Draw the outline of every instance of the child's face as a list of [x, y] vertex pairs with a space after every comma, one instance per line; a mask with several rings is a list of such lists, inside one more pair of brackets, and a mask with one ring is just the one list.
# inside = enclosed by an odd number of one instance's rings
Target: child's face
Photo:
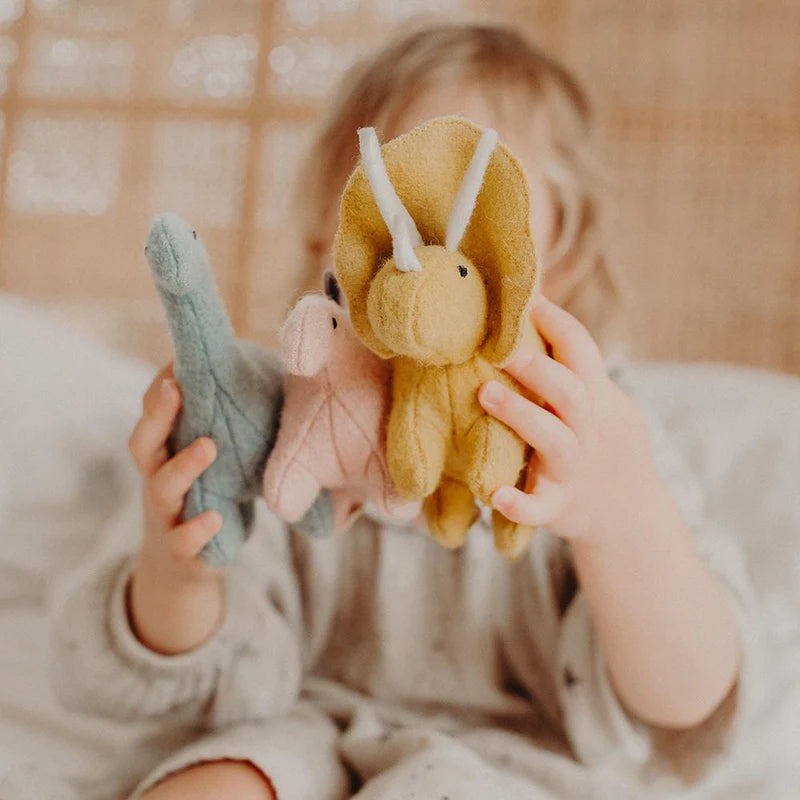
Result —
[[[553, 200], [542, 172], [542, 159], [550, 140], [547, 120], [544, 114], [533, 112], [525, 116], [520, 107], [518, 92], [514, 97], [488, 97], [487, 93], [470, 84], [456, 85], [431, 89], [414, 102], [400, 118], [394, 130], [387, 132], [387, 138], [396, 136], [433, 117], [452, 115], [462, 116], [482, 127], [494, 127], [503, 140], [520, 160], [530, 183], [531, 199], [531, 227], [539, 252], [545, 252], [554, 235], [555, 211]], [[553, 299], [558, 300], [557, 282], [554, 275], [548, 276], [547, 263], [541, 264], [544, 293]]]

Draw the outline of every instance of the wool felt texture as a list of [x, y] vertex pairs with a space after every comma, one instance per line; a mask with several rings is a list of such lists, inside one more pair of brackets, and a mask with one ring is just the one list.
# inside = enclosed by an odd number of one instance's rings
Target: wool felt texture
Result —
[[[481, 347], [482, 353], [492, 364], [501, 365], [509, 361], [519, 342], [522, 319], [537, 281], [536, 257], [529, 223], [530, 199], [523, 168], [501, 140], [491, 155], [469, 225], [458, 250], [481, 269], [488, 297], [488, 335]], [[442, 117], [428, 121], [381, 146], [381, 154], [392, 185], [415, 224], [425, 244], [445, 245], [447, 225], [455, 198], [482, 132], [477, 125], [457, 117]], [[394, 355], [373, 333], [367, 315], [367, 298], [374, 273], [392, 254], [392, 237], [373, 197], [363, 164], [359, 164], [349, 179], [342, 196], [339, 223], [334, 246], [337, 278], [347, 298], [352, 322], [357, 333], [372, 350], [387, 359]]]
[[286, 371], [284, 404], [278, 437], [264, 473], [264, 496], [270, 509], [285, 521], [294, 522], [306, 513], [323, 487], [332, 491], [335, 513], [335, 530], [345, 530], [365, 500], [371, 501], [381, 514], [409, 519], [420, 512], [420, 503], [406, 500], [398, 494], [391, 481], [385, 454], [386, 428], [390, 397], [390, 364], [372, 353], [355, 335], [345, 309], [335, 301], [339, 289], [328, 279], [325, 287], [329, 296], [310, 294], [300, 299], [288, 316], [281, 332], [281, 352]]
[[[174, 372], [183, 396], [181, 412], [169, 440], [170, 452], [177, 452], [202, 435], [213, 439], [217, 447], [217, 459], [190, 487], [181, 516], [185, 521], [211, 508], [222, 513], [222, 528], [200, 553], [208, 566], [221, 567], [232, 561], [248, 534], [253, 516], [253, 500], [260, 495], [266, 460], [275, 443], [283, 400], [283, 374], [278, 357], [250, 342], [237, 340], [215, 285], [205, 247], [191, 226], [175, 215], [167, 213], [153, 220], [145, 249], [156, 288], [163, 304], [174, 348]], [[331, 498], [325, 494], [310, 506], [296, 527], [317, 536], [333, 530], [333, 507]]]
[[[336, 273], [348, 301], [354, 330], [371, 350], [393, 362], [392, 404], [387, 429], [387, 455], [391, 477], [400, 492], [410, 499], [426, 498], [425, 509], [430, 531], [444, 546], [459, 547], [477, 514], [474, 498], [488, 504], [494, 491], [502, 485], [522, 485], [530, 449], [513, 431], [484, 412], [476, 398], [481, 384], [492, 379], [520, 388], [502, 369], [525, 337], [544, 349], [544, 344], [526, 321], [528, 306], [539, 279], [530, 222], [530, 195], [521, 165], [504, 144], [498, 142], [488, 157], [478, 145], [491, 140], [473, 123], [453, 116], [433, 119], [381, 146], [384, 171], [424, 242], [413, 250], [423, 269], [407, 272], [397, 267], [392, 234], [373, 196], [371, 182], [379, 186], [381, 174], [369, 176], [363, 162], [353, 172], [343, 194], [334, 249]], [[525, 549], [533, 531], [494, 514], [495, 547], [509, 557], [518, 557]], [[450, 218], [463, 216], [452, 206], [462, 201], [465, 174], [478, 193], [463, 237], [455, 251], [445, 248]], [[482, 183], [476, 182], [476, 162], [485, 164]]]

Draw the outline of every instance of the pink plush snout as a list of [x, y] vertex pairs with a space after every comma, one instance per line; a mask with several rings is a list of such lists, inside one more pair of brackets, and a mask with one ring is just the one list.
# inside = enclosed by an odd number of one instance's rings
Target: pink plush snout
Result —
[[334, 333], [339, 324], [338, 318], [342, 310], [334, 301], [319, 295], [307, 295], [298, 302], [287, 318], [280, 334], [281, 356], [290, 374], [308, 377], [316, 375], [329, 359]]

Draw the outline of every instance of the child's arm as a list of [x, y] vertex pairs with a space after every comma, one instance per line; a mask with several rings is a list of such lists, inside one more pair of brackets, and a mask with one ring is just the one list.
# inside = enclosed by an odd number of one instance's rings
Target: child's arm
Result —
[[296, 699], [300, 680], [299, 621], [299, 591], [277, 541], [282, 531], [275, 530], [276, 543], [255, 535], [245, 558], [223, 571], [209, 569], [197, 555], [220, 526], [212, 510], [181, 524], [179, 517], [184, 495], [193, 480], [214, 460], [213, 442], [202, 439], [169, 459], [166, 442], [181, 404], [180, 393], [167, 368], [159, 373], [143, 399], [144, 412], [131, 437], [130, 450], [143, 477], [143, 516], [123, 515], [119, 524], [126, 535], [145, 529], [138, 557], [122, 556], [101, 564], [59, 601], [54, 618], [52, 671], [55, 690], [64, 705], [72, 709], [123, 719], [164, 716], [176, 721], [215, 725], [260, 719], [287, 711]]
[[579, 583], [587, 596], [612, 683], [625, 706], [646, 722], [667, 728], [692, 728], [706, 720], [726, 696], [737, 679], [740, 666], [740, 643], [733, 599], [701, 561], [678, 510], [658, 477], [644, 474], [628, 502], [629, 514], [612, 534], [593, 540], [576, 540], [571, 545]]
[[212, 440], [204, 437], [169, 459], [167, 441], [180, 409], [181, 395], [169, 366], [157, 375], [143, 399], [143, 413], [129, 440], [131, 455], [141, 475], [145, 527], [144, 538], [130, 583], [128, 599], [132, 627], [142, 643], [155, 652], [172, 655], [192, 650], [209, 638], [220, 624], [223, 608], [222, 571], [208, 568], [197, 554], [219, 530], [222, 521], [219, 512], [211, 510], [183, 523], [178, 522], [185, 495], [192, 484], [215, 459], [217, 451]]
[[548, 403], [549, 411], [494, 383], [483, 385], [480, 403], [537, 449], [529, 474], [528, 494], [507, 486], [495, 493], [492, 504], [505, 515], [524, 524], [542, 525], [571, 542], [578, 579], [589, 604], [611, 681], [623, 704], [640, 719], [667, 728], [689, 728], [708, 718], [734, 685], [740, 668], [740, 641], [733, 600], [697, 555], [686, 524], [652, 462], [644, 419], [636, 405], [610, 380], [597, 347], [583, 327], [571, 315], [541, 297], [533, 310], [534, 322], [553, 348], [554, 359], [530, 349], [518, 354], [508, 372]]

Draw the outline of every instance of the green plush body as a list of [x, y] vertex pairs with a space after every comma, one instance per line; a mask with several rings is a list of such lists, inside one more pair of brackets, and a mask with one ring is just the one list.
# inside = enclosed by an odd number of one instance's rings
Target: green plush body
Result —
[[[193, 229], [176, 215], [166, 213], [153, 221], [145, 251], [166, 315], [174, 347], [174, 371], [183, 396], [182, 410], [170, 440], [171, 451], [177, 452], [202, 435], [213, 439], [219, 452], [215, 461], [193, 484], [186, 497], [182, 518], [187, 520], [209, 509], [217, 509], [223, 517], [222, 529], [204, 548], [201, 555], [208, 565], [220, 568], [231, 561], [246, 538], [253, 516], [253, 501], [261, 492], [265, 464], [276, 440], [283, 399], [283, 374], [277, 357], [252, 343], [237, 340], [214, 283], [205, 247]], [[296, 527], [314, 535], [325, 535], [333, 529], [333, 511], [330, 496], [323, 493]]]

